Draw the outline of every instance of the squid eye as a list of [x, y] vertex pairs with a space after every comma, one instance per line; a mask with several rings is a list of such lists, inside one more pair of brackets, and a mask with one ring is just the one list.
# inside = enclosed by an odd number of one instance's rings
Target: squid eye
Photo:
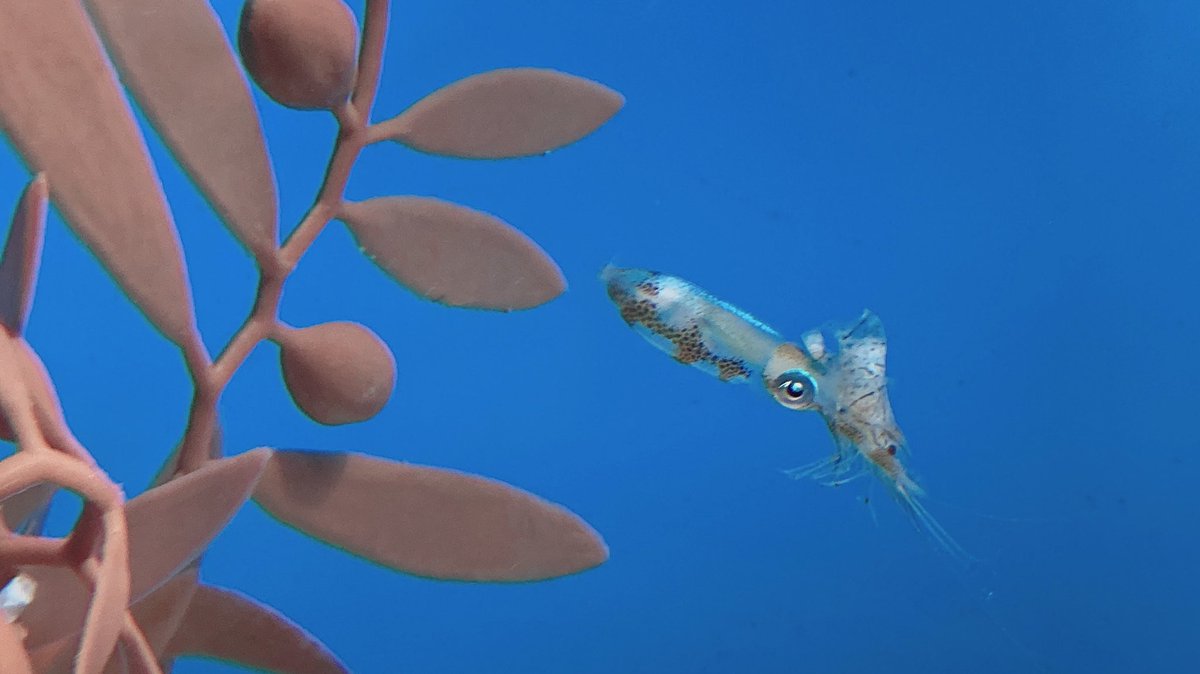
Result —
[[815, 384], [807, 374], [800, 370], [790, 370], [779, 375], [773, 382], [771, 392], [779, 403], [790, 408], [805, 408], [814, 406]]

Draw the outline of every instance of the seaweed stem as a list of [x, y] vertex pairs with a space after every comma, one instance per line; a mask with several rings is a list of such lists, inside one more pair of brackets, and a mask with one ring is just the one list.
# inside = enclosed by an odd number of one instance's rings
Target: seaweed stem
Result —
[[376, 94], [381, 70], [388, 23], [388, 14], [391, 0], [367, 0], [365, 9], [360, 47], [358, 71], [354, 90], [351, 101], [354, 107], [360, 114], [364, 124], [369, 122], [371, 110]]
[[[144, 634], [128, 610], [126, 609], [121, 631], [121, 639], [125, 646], [125, 653], [128, 658], [137, 660], [142, 672], [146, 672], [150, 674], [162, 674], [162, 670], [157, 661], [157, 657], [148, 642]], [[140, 671], [131, 667], [131, 671]]]
[[239, 329], [211, 364], [202, 348], [184, 350], [195, 388], [186, 429], [178, 451], [178, 461], [171, 478], [197, 470], [213, 456], [211, 440], [218, 421], [217, 405], [221, 394], [235, 372], [259, 343], [277, 333], [279, 309], [285, 282], [300, 260], [329, 222], [337, 216], [352, 169], [360, 153], [370, 140], [369, 113], [377, 88], [387, 27], [389, 0], [368, 0], [365, 14], [357, 83], [352, 99], [333, 111], [339, 128], [319, 191], [313, 205], [273, 255], [259, 261], [259, 283], [253, 308]]
[[5, 564], [11, 567], [16, 567], [36, 565], [63, 565], [65, 557], [64, 553], [65, 539], [61, 538], [16, 535], [11, 533], [0, 540], [0, 558], [5, 559]]

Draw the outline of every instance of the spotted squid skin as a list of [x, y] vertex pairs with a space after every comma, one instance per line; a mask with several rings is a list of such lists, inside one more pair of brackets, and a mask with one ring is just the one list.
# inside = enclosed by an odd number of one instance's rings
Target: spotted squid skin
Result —
[[617, 267], [610, 265], [601, 274], [610, 298], [617, 307], [623, 320], [656, 346], [669, 354], [679, 362], [697, 367], [725, 381], [751, 381], [760, 375], [771, 354], [782, 341], [777, 332], [746, 313], [714, 297], [702, 289], [682, 279], [649, 270]]

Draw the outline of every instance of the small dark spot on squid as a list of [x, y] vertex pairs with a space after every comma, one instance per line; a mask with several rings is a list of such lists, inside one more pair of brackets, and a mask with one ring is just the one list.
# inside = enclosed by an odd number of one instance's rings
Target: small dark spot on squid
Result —
[[889, 444], [886, 448], [887, 453], [892, 456], [895, 456], [897, 452], [897, 447], [893, 444]]
[[657, 283], [653, 281], [643, 281], [637, 285], [637, 289], [650, 296], [658, 296], [660, 289]]

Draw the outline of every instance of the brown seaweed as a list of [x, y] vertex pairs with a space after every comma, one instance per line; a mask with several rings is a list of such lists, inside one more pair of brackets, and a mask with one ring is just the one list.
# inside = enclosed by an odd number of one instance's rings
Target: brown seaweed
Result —
[[[32, 588], [32, 596], [0, 623], [0, 660], [4, 672], [161, 672], [179, 656], [200, 655], [283, 673], [347, 671], [319, 641], [279, 613], [239, 593], [201, 583], [198, 572], [205, 549], [240, 507], [251, 498], [281, 522], [355, 555], [406, 573], [435, 578], [490, 582], [540, 580], [584, 571], [605, 561], [608, 551], [598, 534], [574, 513], [514, 487], [482, 477], [346, 452], [303, 452], [258, 448], [225, 457], [220, 440], [217, 400], [250, 352], [265, 339], [277, 343], [285, 387], [300, 410], [318, 423], [334, 425], [366, 421], [380, 411], [392, 393], [397, 368], [389, 347], [364, 325], [337, 320], [297, 329], [278, 320], [283, 286], [320, 232], [334, 219], [344, 221], [370, 259], [413, 293], [449, 305], [504, 311], [535, 307], [560, 295], [565, 285], [555, 262], [527, 236], [497, 218], [454, 203], [413, 196], [383, 196], [352, 204], [342, 196], [358, 155], [369, 144], [390, 140], [429, 153], [468, 158], [502, 158], [542, 154], [588, 135], [621, 109], [623, 97], [596, 82], [541, 68], [507, 68], [476, 75], [439, 89], [387, 121], [371, 121], [390, 10], [390, 0], [365, 0], [362, 26], [342, 0], [247, 0], [241, 14], [236, 53], [207, 0], [0, 0], [0, 127], [33, 176], [15, 211], [0, 264], [0, 434], [17, 449], [0, 463], [0, 587]], [[49, 203], [160, 334], [177, 346], [195, 389], [186, 426], [151, 489], [129, 500], [68, 428], [50, 375], [25, 337]], [[257, 263], [259, 279], [253, 310], [219, 354], [213, 359], [198, 332], [187, 269], [168, 201], [132, 109], [134, 102], [216, 214]], [[283, 106], [331, 113], [339, 125], [323, 183], [304, 217], [280, 240], [274, 173], [248, 80]], [[68, 534], [57, 538], [19, 525], [44, 508], [56, 490], [70, 491], [83, 500], [82, 511]]]

